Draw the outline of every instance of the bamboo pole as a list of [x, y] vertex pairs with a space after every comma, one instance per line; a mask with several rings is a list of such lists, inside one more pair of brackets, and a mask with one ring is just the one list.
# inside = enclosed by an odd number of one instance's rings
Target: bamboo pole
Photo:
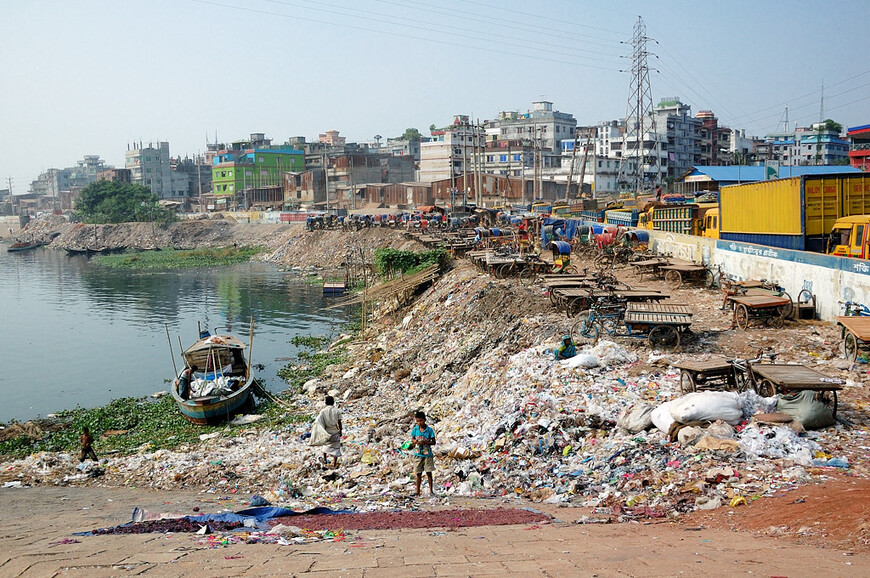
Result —
[[170, 353], [172, 361], [174, 372], [176, 376], [178, 375], [177, 366], [175, 362], [174, 355], [171, 349], [172, 349], [171, 337], [170, 337], [168, 329], [168, 324], [164, 324], [168, 341], [170, 348]]
[[250, 319], [249, 338], [249, 345], [247, 370], [246, 383], [251, 379], [252, 351], [253, 335], [254, 326], [253, 315]]

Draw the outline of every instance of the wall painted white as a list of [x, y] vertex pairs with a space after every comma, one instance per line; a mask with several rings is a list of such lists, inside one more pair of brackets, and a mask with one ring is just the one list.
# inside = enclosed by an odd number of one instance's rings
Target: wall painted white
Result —
[[763, 279], [779, 283], [795, 301], [803, 289], [809, 290], [816, 298], [818, 318], [831, 321], [837, 316], [844, 314], [841, 302], [854, 301], [870, 306], [870, 263], [865, 261], [735, 242], [657, 231], [649, 231], [653, 249], [659, 253], [670, 253], [677, 258], [710, 264], [737, 279]]

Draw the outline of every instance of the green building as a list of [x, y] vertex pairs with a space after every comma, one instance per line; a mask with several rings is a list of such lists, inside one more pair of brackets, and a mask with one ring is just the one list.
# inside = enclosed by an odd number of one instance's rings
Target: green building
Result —
[[238, 203], [245, 204], [242, 195], [247, 191], [283, 186], [283, 172], [300, 172], [304, 170], [304, 152], [298, 149], [275, 149], [255, 149], [223, 151], [215, 156], [212, 171], [213, 194], [217, 198], [238, 196]]

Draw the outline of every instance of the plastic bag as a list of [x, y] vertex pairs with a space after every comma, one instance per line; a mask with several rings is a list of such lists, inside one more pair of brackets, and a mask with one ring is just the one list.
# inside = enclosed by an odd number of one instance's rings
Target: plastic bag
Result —
[[699, 420], [715, 421], [719, 419], [734, 426], [742, 421], [743, 415], [740, 404], [735, 393], [707, 391], [690, 393], [671, 402], [670, 410], [671, 416], [674, 420], [683, 423]]

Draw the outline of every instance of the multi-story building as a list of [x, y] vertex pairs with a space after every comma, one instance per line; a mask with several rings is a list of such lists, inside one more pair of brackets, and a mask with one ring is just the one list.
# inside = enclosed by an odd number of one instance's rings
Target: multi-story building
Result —
[[318, 135], [319, 142], [324, 144], [332, 148], [336, 148], [343, 149], [346, 144], [346, 137], [339, 136], [339, 131], [335, 130], [330, 130]]
[[97, 176], [98, 180], [117, 182], [130, 183], [131, 181], [131, 173], [130, 169], [113, 168], [98, 172]]
[[146, 187], [161, 199], [168, 199], [174, 197], [171, 172], [171, 159], [169, 153], [169, 142], [161, 141], [155, 144], [150, 142], [146, 147], [141, 142], [129, 144], [125, 156], [125, 168], [130, 169], [132, 182]]
[[870, 170], [870, 124], [847, 128], [847, 134], [851, 142], [850, 144], [849, 157], [851, 166], [858, 168], [864, 171]]
[[654, 115], [656, 134], [666, 134], [668, 156], [667, 171], [666, 175], [670, 179], [676, 179], [690, 171], [694, 165], [701, 164], [699, 155], [700, 143], [700, 131], [703, 120], [691, 116], [691, 106], [682, 103], [678, 97], [663, 98], [655, 108]]
[[778, 132], [765, 135], [763, 146], [757, 146], [758, 159], [766, 162], [785, 166], [792, 165], [829, 165], [848, 164], [849, 154], [849, 142], [841, 138], [837, 130], [827, 128], [824, 123], [817, 123], [809, 127], [801, 127], [792, 132]]
[[646, 120], [643, 126], [643, 139], [628, 135], [627, 124], [624, 119], [602, 122], [597, 126], [596, 150], [597, 156], [592, 167], [596, 194], [633, 191], [639, 187], [643, 189], [652, 189], [663, 182], [668, 172], [669, 164], [669, 143], [666, 135], [662, 130], [663, 125], [654, 117]]
[[212, 165], [206, 163], [203, 157], [199, 156], [192, 158], [186, 156], [183, 159], [179, 157], [172, 161], [172, 173], [187, 174], [188, 189], [185, 195], [194, 198], [198, 198], [203, 194], [210, 192], [212, 188]]
[[485, 137], [483, 127], [470, 123], [468, 115], [457, 115], [452, 125], [439, 130], [432, 131], [432, 140], [420, 144], [420, 170], [419, 181], [426, 182], [454, 178], [463, 174], [474, 172], [474, 166], [475, 151], [483, 148]]
[[698, 133], [698, 152], [696, 156], [697, 164], [708, 166], [719, 166], [733, 163], [733, 159], [730, 153], [731, 129], [718, 125], [718, 119], [712, 111], [704, 110], [697, 113], [695, 117], [701, 121], [701, 126]]
[[577, 123], [573, 115], [553, 110], [553, 102], [543, 101], [532, 102], [533, 110], [522, 113], [515, 111], [500, 112], [496, 126], [488, 126], [488, 132], [497, 127], [496, 140], [534, 140], [538, 142], [539, 148], [560, 154], [562, 139], [573, 139]]
[[[254, 148], [234, 148], [222, 151], [215, 157], [212, 169], [212, 180], [213, 194], [216, 198], [216, 204], [247, 208], [258, 198], [263, 196], [257, 192], [267, 189], [283, 192], [284, 184], [283, 172], [299, 172], [305, 169], [304, 151], [287, 148], [258, 149]], [[247, 142], [237, 144], [246, 146]]]
[[97, 155], [85, 155], [83, 159], [78, 161], [75, 167], [69, 167], [62, 169], [49, 169], [40, 175], [36, 180], [31, 183], [30, 191], [37, 195], [51, 197], [58, 200], [63, 192], [68, 192], [74, 189], [80, 189], [97, 180], [100, 173], [111, 168]]

